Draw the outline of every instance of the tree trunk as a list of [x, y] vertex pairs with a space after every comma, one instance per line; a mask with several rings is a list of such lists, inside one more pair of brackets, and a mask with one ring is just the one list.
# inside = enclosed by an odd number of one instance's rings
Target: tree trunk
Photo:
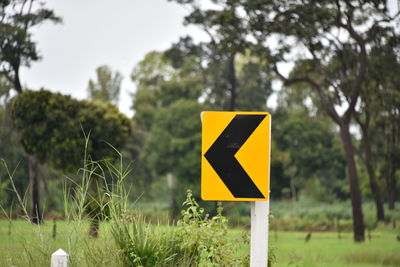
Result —
[[31, 195], [31, 222], [37, 224], [43, 223], [42, 222], [42, 215], [40, 205], [40, 200], [39, 181], [38, 177], [39, 173], [39, 164], [35, 156], [28, 156], [29, 164], [29, 176]]
[[234, 111], [236, 107], [237, 87], [236, 72], [234, 63], [235, 59], [235, 53], [232, 53], [229, 58], [228, 61], [228, 78], [230, 94], [230, 98], [229, 111]]
[[388, 188], [387, 186], [388, 197], [387, 195], [388, 201], [388, 206], [389, 210], [393, 210], [395, 209], [396, 193], [396, 189], [397, 185], [396, 180], [396, 168], [393, 167], [395, 166], [392, 166], [393, 163], [390, 164], [390, 169], [387, 176], [387, 180]]
[[[387, 179], [388, 207], [391, 211], [395, 209], [395, 202], [397, 197], [396, 194], [397, 185], [396, 176], [396, 172], [398, 168], [399, 164], [396, 156], [396, 150], [398, 149], [399, 141], [399, 132], [397, 124], [394, 121], [396, 121], [394, 118], [392, 124], [394, 124], [389, 126], [390, 132], [390, 140], [388, 145], [387, 154], [386, 161], [387, 159], [387, 169], [388, 167], [386, 178]], [[393, 117], [395, 116], [390, 116]]]
[[340, 126], [340, 131], [341, 137], [345, 152], [348, 172], [348, 176], [350, 185], [350, 189], [352, 205], [353, 224], [354, 236], [354, 240], [357, 242], [361, 242], [365, 240], [365, 229], [363, 221], [363, 217], [361, 196], [358, 179], [358, 176], [354, 156], [354, 149], [352, 145], [351, 137], [349, 129], [349, 123], [342, 123]]
[[368, 132], [363, 130], [363, 134], [365, 153], [365, 163], [367, 170], [370, 182], [370, 185], [371, 191], [373, 195], [376, 206], [377, 218], [378, 221], [383, 221], [385, 216], [384, 215], [384, 207], [382, 197], [373, 166], [373, 161], [372, 157], [371, 146], [369, 140]]
[[292, 196], [293, 202], [297, 202], [298, 200], [297, 194], [296, 192], [295, 181], [295, 177], [294, 175], [290, 175], [290, 185]]
[[171, 201], [171, 216], [173, 219], [177, 219], [179, 217], [180, 213], [180, 208], [178, 204], [178, 199], [177, 197], [180, 192], [175, 188], [174, 188], [170, 191], [172, 192]]
[[23, 92], [23, 91], [20, 81], [19, 75], [19, 71], [18, 67], [16, 70], [14, 67], [14, 74], [15, 72], [14, 81], [14, 85], [15, 89], [18, 93], [19, 94]]
[[91, 219], [90, 222], [89, 235], [94, 238], [98, 238], [99, 229], [100, 223], [99, 219], [95, 218]]

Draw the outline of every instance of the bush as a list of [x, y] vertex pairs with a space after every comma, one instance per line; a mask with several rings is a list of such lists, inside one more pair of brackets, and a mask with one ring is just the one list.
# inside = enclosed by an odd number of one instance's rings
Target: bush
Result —
[[115, 242], [124, 255], [126, 265], [133, 266], [226, 266], [230, 265], [241, 266], [244, 264], [243, 259], [236, 258], [234, 254], [237, 247], [236, 242], [230, 242], [227, 235], [228, 221], [222, 214], [223, 209], [221, 203], [219, 203], [216, 216], [210, 218], [199, 205], [193, 197], [192, 192], [188, 189], [186, 199], [183, 205], [185, 208], [181, 213], [183, 218], [177, 222], [177, 226], [163, 231], [160, 227], [156, 228], [146, 222], [142, 216], [131, 219], [129, 216], [113, 218], [111, 229]]

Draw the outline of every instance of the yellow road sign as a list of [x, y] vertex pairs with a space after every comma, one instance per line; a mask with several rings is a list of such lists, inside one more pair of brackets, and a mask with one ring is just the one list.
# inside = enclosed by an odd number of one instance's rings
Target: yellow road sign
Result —
[[270, 158], [270, 127], [271, 119], [269, 113], [265, 112], [217, 112], [210, 111], [201, 113], [202, 119], [202, 148], [201, 171], [201, 196], [203, 200], [251, 201], [260, 201], [269, 199], [269, 180]]

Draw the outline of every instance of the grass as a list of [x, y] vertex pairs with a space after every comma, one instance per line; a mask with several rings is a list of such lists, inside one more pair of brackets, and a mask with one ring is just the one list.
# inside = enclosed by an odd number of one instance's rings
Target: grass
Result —
[[[34, 225], [27, 221], [23, 220], [16, 220], [12, 221], [12, 232], [9, 236], [9, 222], [5, 220], [0, 220], [0, 267], [7, 266], [49, 266], [51, 254], [59, 248], [63, 249], [69, 253], [71, 262], [69, 266], [112, 266], [115, 261], [114, 257], [118, 252], [110, 235], [102, 235], [97, 239], [90, 238], [88, 235], [89, 223], [85, 222], [81, 224], [75, 222], [57, 221], [57, 235], [53, 239], [53, 221], [48, 221], [39, 226]], [[109, 225], [105, 224], [100, 227], [101, 232], [108, 232]], [[96, 259], [104, 265], [99, 265], [94, 262]]]
[[306, 232], [270, 232], [270, 244], [273, 244], [276, 248], [275, 252], [277, 260], [276, 266], [400, 266], [400, 242], [397, 241], [395, 233], [386, 231], [382, 232], [377, 231], [372, 233], [371, 239], [359, 244], [354, 242], [350, 233], [341, 234], [341, 239], [338, 238], [336, 233], [326, 232], [313, 233], [309, 242], [305, 242]]
[[[82, 227], [78, 229], [76, 223], [61, 221], [57, 222], [57, 236], [53, 240], [52, 235], [53, 222], [49, 221], [41, 226], [36, 226], [24, 221], [12, 221], [12, 233], [8, 236], [8, 221], [0, 220], [0, 266], [49, 266], [51, 253], [61, 247], [71, 254], [72, 266], [113, 266], [117, 262], [118, 250], [115, 246], [112, 237], [108, 234], [110, 225], [102, 222], [100, 229], [100, 236], [98, 240], [87, 237], [88, 223], [83, 223]], [[372, 232], [372, 239], [360, 244], [353, 243], [351, 233], [341, 233], [341, 239], [337, 239], [337, 233], [329, 232], [319, 232], [313, 233], [309, 242], [305, 242], [306, 232], [292, 232], [270, 231], [269, 240], [276, 257], [275, 266], [377, 266], [400, 266], [400, 242], [396, 240], [396, 232], [389, 229], [385, 229]], [[230, 229], [228, 233], [230, 238], [240, 240], [243, 234], [248, 234], [248, 230], [240, 229]], [[247, 244], [242, 246], [238, 252], [244, 257], [250, 252]], [[21, 265], [26, 263], [21, 258], [36, 260], [33, 265]], [[25, 257], [20, 257], [21, 252]]]
[[[183, 205], [182, 218], [176, 226], [160, 226], [148, 225], [143, 220], [143, 226], [139, 224], [135, 217], [155, 208], [144, 206], [132, 214], [128, 199], [128, 195], [123, 182], [129, 171], [122, 167], [122, 154], [121, 159], [120, 166], [111, 165], [108, 161], [100, 162], [85, 161], [82, 173], [82, 183], [76, 185], [74, 193], [64, 192], [66, 212], [72, 220], [57, 222], [57, 236], [53, 239], [53, 222], [49, 221], [41, 226], [33, 225], [26, 221], [12, 221], [10, 234], [10, 223], [6, 220], [0, 221], [0, 266], [49, 266], [51, 254], [60, 247], [70, 254], [70, 267], [81, 266], [157, 266], [161, 267], [172, 266], [247, 266], [249, 251], [248, 241], [249, 229], [228, 229], [225, 217], [220, 215], [210, 218], [204, 214], [203, 210], [192, 197], [191, 191], [187, 191], [187, 198]], [[382, 224], [367, 223], [368, 229], [373, 229], [372, 239], [360, 244], [355, 244], [345, 224], [351, 224], [351, 220], [343, 205], [337, 205], [326, 210], [323, 204], [291, 204], [291, 209], [277, 207], [272, 213], [269, 238], [271, 246], [270, 253], [274, 255], [276, 260], [274, 266], [400, 266], [400, 242], [396, 241], [397, 230]], [[98, 239], [88, 237], [89, 222], [83, 218], [94, 220], [99, 215], [107, 216], [110, 221], [101, 223]], [[116, 179], [111, 191], [106, 180], [108, 176]], [[340, 223], [341, 239], [334, 231], [336, 221]], [[390, 217], [390, 221], [396, 222], [400, 213], [396, 210]], [[97, 185], [97, 194], [91, 196], [90, 185]], [[313, 231], [311, 239], [305, 243], [306, 231]], [[160, 218], [158, 213], [147, 219], [153, 221]], [[305, 230], [301, 231], [283, 232], [282, 230]], [[103, 181], [105, 185], [99, 186], [98, 181]], [[96, 203], [92, 209], [87, 208]]]

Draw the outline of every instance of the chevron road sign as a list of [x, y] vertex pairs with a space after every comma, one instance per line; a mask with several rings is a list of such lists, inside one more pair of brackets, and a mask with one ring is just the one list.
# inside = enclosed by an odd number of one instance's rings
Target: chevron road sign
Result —
[[251, 229], [250, 252], [250, 267], [266, 267], [268, 263], [268, 232], [269, 198], [270, 132], [271, 117], [267, 112], [210, 112], [201, 113], [202, 125], [202, 147], [201, 170], [201, 196], [203, 200], [251, 201]]
[[269, 199], [269, 176], [270, 154], [270, 115], [266, 112], [210, 112], [202, 112], [202, 125], [201, 196], [203, 200], [251, 201], [264, 201]]

